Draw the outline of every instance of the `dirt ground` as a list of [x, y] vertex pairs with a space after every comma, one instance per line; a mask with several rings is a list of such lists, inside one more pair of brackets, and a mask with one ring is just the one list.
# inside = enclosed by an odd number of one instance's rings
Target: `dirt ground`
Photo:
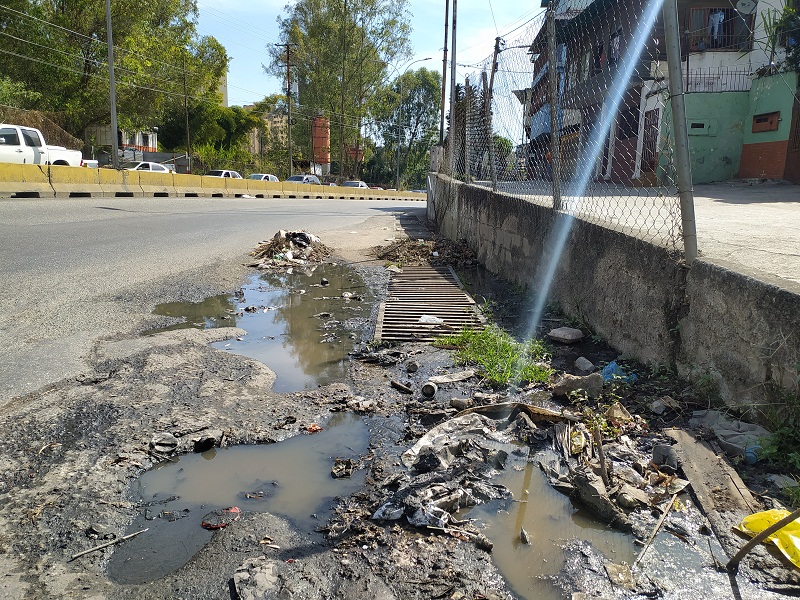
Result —
[[[432, 374], [457, 370], [448, 351], [414, 343], [391, 349], [401, 359], [384, 362], [354, 358], [348, 380], [310, 391], [278, 395], [270, 389], [276, 375], [260, 362], [213, 349], [209, 343], [243, 335], [243, 330], [231, 329], [186, 329], [142, 337], [135, 334], [98, 342], [86, 373], [10, 402], [0, 411], [0, 573], [0, 598], [150, 598], [461, 598], [484, 599], [516, 597], [492, 560], [491, 552], [473, 537], [413, 527], [402, 521], [375, 521], [369, 517], [386, 500], [391, 479], [404, 473], [397, 455], [431, 427], [455, 415], [448, 399], [494, 392], [478, 380], [445, 385], [434, 402], [391, 386], [391, 380], [406, 380], [415, 390]], [[235, 523], [215, 533], [211, 542], [179, 570], [149, 583], [124, 585], [111, 581], [106, 570], [114, 546], [71, 559], [74, 554], [120, 537], [140, 510], [129, 489], [140, 473], [165, 458], [151, 442], [157, 434], [173, 434], [179, 454], [213, 446], [274, 443], [306, 432], [313, 423], [325, 423], [332, 414], [353, 409], [353, 401], [370, 404], [364, 411], [381, 419], [386, 428], [372, 433], [365, 489], [342, 501], [323, 534], [310, 536], [288, 520], [268, 513], [246, 513]], [[388, 279], [383, 265], [393, 259], [367, 250], [398, 234], [374, 227], [369, 236], [340, 235], [323, 241], [339, 256], [353, 262], [379, 294]], [[564, 596], [644, 597], [653, 591], [611, 590], [606, 575], [595, 568], [596, 554], [582, 547], [560, 578]], [[554, 366], [566, 368], [575, 358], [567, 354], [554, 356]], [[747, 585], [742, 597], [761, 597], [762, 588]], [[409, 375], [403, 363], [413, 357], [420, 370]], [[371, 323], [362, 323], [357, 334], [368, 340]], [[640, 525], [647, 531], [657, 519], [648, 514]], [[456, 262], [471, 264], [471, 258], [455, 250]], [[499, 304], [496, 314], [514, 313], [513, 306]], [[524, 390], [511, 390], [512, 399], [525, 399]], [[661, 384], [678, 395], [679, 384]], [[634, 395], [625, 399], [633, 403], [646, 401]], [[598, 358], [611, 350], [597, 347]], [[268, 535], [271, 545], [260, 543]]]

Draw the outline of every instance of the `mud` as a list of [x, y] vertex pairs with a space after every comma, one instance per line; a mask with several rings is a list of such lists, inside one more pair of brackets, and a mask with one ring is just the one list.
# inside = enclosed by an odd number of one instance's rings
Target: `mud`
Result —
[[[450, 398], [485, 398], [499, 392], [486, 388], [478, 378], [440, 385], [434, 399], [425, 399], [419, 391], [428, 377], [456, 370], [447, 351], [416, 343], [393, 348], [383, 363], [353, 360], [342, 381], [289, 394], [274, 391], [275, 373], [263, 363], [212, 347], [247, 334], [238, 328], [168, 330], [144, 337], [137, 334], [97, 341], [86, 373], [9, 402], [0, 416], [0, 558], [0, 596], [11, 598], [237, 598], [237, 585], [243, 598], [539, 598], [525, 580], [549, 573], [517, 573], [514, 559], [497, 566], [502, 544], [521, 551], [496, 524], [484, 530], [495, 537], [498, 556], [456, 531], [415, 528], [402, 521], [377, 521], [370, 518], [391, 494], [386, 483], [406, 472], [398, 457], [426, 431], [456, 414]], [[126, 534], [146, 507], [133, 491], [144, 471], [165, 460], [164, 445], [150, 444], [156, 435], [171, 434], [176, 440], [173, 456], [251, 444], [271, 444], [307, 434], [337, 413], [368, 414], [368, 446], [355, 454], [365, 483], [356, 491], [337, 500], [332, 519], [320, 519], [318, 528], [277, 510], [245, 511], [239, 520], [209, 536], [207, 543], [182, 566], [139, 583], [124, 583], [109, 577], [109, 563], [126, 556], [135, 561], [137, 547], [158, 557], [166, 548], [134, 546], [103, 549], [72, 560], [73, 554]], [[553, 568], [547, 585], [554, 597], [570, 597], [573, 592], [624, 599], [659, 593], [664, 597], [682, 598], [702, 592], [708, 599], [731, 596], [727, 575], [713, 580], [720, 586], [693, 585], [715, 573], [711, 551], [699, 531], [704, 519], [695, 511], [688, 536], [700, 559], [669, 547], [689, 543], [665, 531], [657, 536], [649, 561], [660, 566], [645, 577], [649, 585], [634, 592], [610, 585], [603, 556], [578, 533], [563, 532], [553, 544], [521, 560], [548, 561], [557, 548], [566, 547], [563, 567]], [[669, 393], [688, 403], [690, 394], [681, 395], [681, 383], [653, 376], [631, 390], [613, 390], [632, 411], [647, 406], [652, 397]], [[366, 285], [380, 295], [387, 278], [382, 262], [358, 267]], [[769, 581], [755, 573], [756, 586], [744, 581], [740, 593], [743, 598], [766, 598]], [[502, 390], [495, 399], [551, 398], [547, 390]], [[545, 485], [524, 469], [522, 483], [510, 482], [508, 487]], [[642, 513], [639, 529], [649, 531], [657, 516]], [[669, 411], [651, 426], [681, 420], [677, 411]], [[628, 537], [613, 560], [629, 560]], [[392, 380], [404, 382], [413, 392], [406, 395], [390, 385]], [[305, 468], [301, 457], [283, 459], [298, 471]], [[569, 369], [573, 350], [562, 351], [562, 369]], [[507, 294], [495, 305], [513, 313]], [[602, 360], [613, 351], [604, 348], [588, 358]], [[492, 505], [486, 504], [481, 520], [493, 519]], [[410, 374], [404, 364], [413, 358], [419, 369]], [[357, 335], [368, 341], [370, 333], [356, 327]], [[525, 510], [537, 514], [541, 507], [531, 503]]]

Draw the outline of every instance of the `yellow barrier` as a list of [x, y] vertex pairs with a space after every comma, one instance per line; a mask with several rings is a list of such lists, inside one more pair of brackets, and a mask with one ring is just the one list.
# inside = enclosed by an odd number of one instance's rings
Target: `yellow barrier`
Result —
[[226, 192], [225, 187], [225, 179], [223, 178], [206, 176], [201, 176], [201, 185], [204, 192], [207, 196], [218, 197], [224, 197]]
[[200, 175], [172, 173], [174, 193], [179, 196], [190, 197], [205, 197], [208, 195], [202, 185], [202, 179]]
[[100, 169], [85, 169], [88, 171], [97, 171], [99, 178], [99, 185], [102, 191], [103, 195], [127, 197], [140, 197], [144, 195], [140, 184], [139, 172], [135, 171], [118, 171], [111, 169], [102, 168]]
[[139, 180], [140, 186], [144, 195], [163, 196], [165, 197], [174, 194], [174, 183], [172, 173], [140, 171], [139, 174]]
[[248, 193], [248, 187], [247, 180], [243, 179], [225, 178], [226, 193], [230, 196], [240, 196]]
[[86, 196], [99, 196], [103, 194], [99, 186], [99, 180], [98, 169], [94, 169], [65, 166], [51, 166], [49, 169], [50, 183], [54, 191], [55, 197]]
[[280, 182], [273, 182], [261, 180], [256, 180], [248, 179], [247, 182], [248, 193], [257, 197], [275, 198], [279, 198], [283, 197], [283, 190]]
[[299, 193], [299, 188], [304, 187], [304, 184], [299, 184], [292, 182], [282, 182], [281, 184], [284, 198], [294, 198], [303, 197]]
[[0, 197], [7, 197], [13, 194], [34, 197], [54, 197], [54, 192], [49, 182], [47, 167], [42, 167], [38, 165], [23, 164], [0, 163]]

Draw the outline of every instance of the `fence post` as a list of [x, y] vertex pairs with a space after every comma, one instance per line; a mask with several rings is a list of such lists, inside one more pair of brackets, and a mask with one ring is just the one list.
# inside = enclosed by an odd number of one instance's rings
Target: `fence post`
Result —
[[697, 257], [697, 242], [691, 167], [689, 153], [684, 88], [682, 79], [677, 4], [677, 0], [665, 0], [662, 9], [665, 33], [670, 99], [671, 103], [675, 151], [675, 164], [681, 212], [685, 260], [690, 265]]
[[547, 38], [548, 74], [550, 114], [551, 142], [550, 146], [551, 172], [553, 200], [553, 208], [557, 211], [562, 209], [560, 185], [561, 175], [560, 134], [558, 114], [559, 94], [559, 88], [556, 49], [556, 30], [555, 15], [556, 1], [551, 0], [548, 5], [546, 18]]

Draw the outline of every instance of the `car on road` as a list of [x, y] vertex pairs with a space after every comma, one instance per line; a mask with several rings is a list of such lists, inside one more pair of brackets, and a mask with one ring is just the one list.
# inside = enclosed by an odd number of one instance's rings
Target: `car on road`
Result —
[[353, 181], [346, 181], [342, 184], [344, 188], [345, 187], [360, 188], [369, 189], [369, 186], [363, 181], [359, 181], [355, 180]]
[[299, 175], [294, 175], [286, 179], [286, 183], [287, 182], [322, 185], [319, 179], [316, 175], [310, 174], [297, 174]]
[[247, 179], [254, 180], [258, 180], [275, 182], [279, 182], [279, 178], [277, 176], [270, 174], [256, 173], [248, 175]]
[[167, 166], [159, 163], [143, 161], [131, 161], [120, 164], [120, 170], [137, 171], [144, 171], [164, 173], [169, 172], [174, 172], [174, 167], [171, 165]]
[[205, 176], [214, 177], [225, 178], [244, 179], [239, 172], [231, 170], [212, 170]]

